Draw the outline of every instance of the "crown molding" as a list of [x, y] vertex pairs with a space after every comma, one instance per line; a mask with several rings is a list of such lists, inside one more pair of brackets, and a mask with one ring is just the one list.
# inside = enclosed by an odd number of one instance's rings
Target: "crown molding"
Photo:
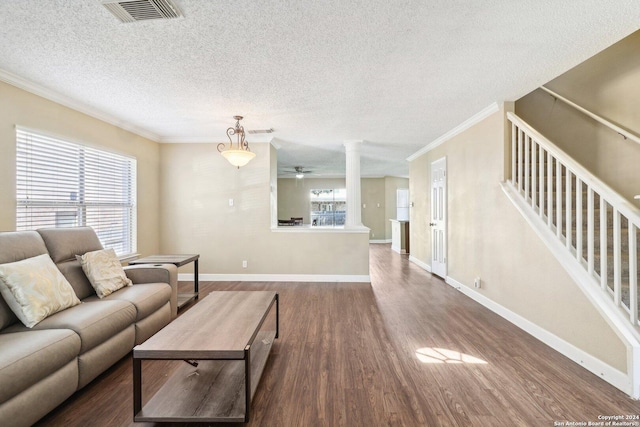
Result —
[[217, 144], [222, 142], [214, 140], [217, 138], [207, 137], [163, 137], [158, 140], [159, 143], [174, 144], [180, 144], [195, 143], [197, 144], [202, 143]]
[[277, 136], [273, 136], [270, 141], [270, 143], [276, 150], [280, 150], [283, 146], [283, 141], [278, 138]]
[[62, 94], [56, 91], [45, 87], [28, 80], [0, 68], [0, 80], [13, 86], [69, 108], [133, 133], [156, 142], [160, 142], [161, 138], [156, 134], [141, 128], [112, 115], [106, 113], [84, 103]]
[[483, 120], [500, 109], [499, 104], [495, 102], [490, 105], [463, 122], [443, 135], [421, 149], [407, 158], [406, 161], [412, 161], [432, 150], [442, 144], [476, 124]]

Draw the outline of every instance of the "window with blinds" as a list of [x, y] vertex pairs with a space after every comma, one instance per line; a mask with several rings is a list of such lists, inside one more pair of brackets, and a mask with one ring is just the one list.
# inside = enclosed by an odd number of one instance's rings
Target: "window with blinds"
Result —
[[17, 128], [16, 149], [16, 195], [17, 201], [16, 230], [32, 230], [45, 227], [92, 226], [105, 248], [113, 248], [118, 255], [127, 255], [136, 252], [136, 159], [46, 136], [29, 130]]

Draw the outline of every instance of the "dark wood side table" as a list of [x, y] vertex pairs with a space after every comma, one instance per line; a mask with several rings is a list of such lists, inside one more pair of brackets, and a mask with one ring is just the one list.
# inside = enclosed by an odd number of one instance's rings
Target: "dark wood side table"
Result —
[[194, 293], [178, 293], [177, 304], [179, 309], [193, 299], [198, 299], [199, 291], [199, 279], [198, 266], [199, 254], [185, 254], [181, 255], [153, 255], [137, 259], [129, 262], [129, 265], [146, 264], [174, 264], [177, 268], [194, 261]]

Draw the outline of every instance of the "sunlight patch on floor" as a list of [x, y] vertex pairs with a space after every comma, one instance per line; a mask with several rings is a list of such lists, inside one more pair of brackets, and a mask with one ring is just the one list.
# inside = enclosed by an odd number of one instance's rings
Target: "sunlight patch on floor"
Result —
[[419, 361], [428, 364], [439, 364], [443, 363], [456, 364], [487, 364], [488, 362], [478, 358], [457, 351], [439, 348], [424, 347], [426, 348], [421, 348], [416, 351], [416, 355]]

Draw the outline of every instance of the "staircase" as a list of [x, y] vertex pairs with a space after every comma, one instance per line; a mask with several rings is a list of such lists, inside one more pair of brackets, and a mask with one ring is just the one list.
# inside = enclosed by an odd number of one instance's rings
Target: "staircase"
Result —
[[638, 248], [640, 244], [640, 210], [610, 188], [516, 115], [508, 112], [507, 117], [511, 125], [511, 153], [510, 178], [503, 186], [504, 190], [589, 298], [609, 322], [630, 349], [628, 374], [630, 394], [640, 398], [640, 337], [638, 284], [640, 280]]
[[571, 254], [612, 302], [623, 311], [632, 325], [638, 326], [639, 308], [638, 282], [640, 278], [638, 269], [640, 238], [640, 211], [594, 176], [514, 114], [507, 113], [512, 126], [511, 151], [511, 178], [509, 182], [524, 200], [564, 245]]

